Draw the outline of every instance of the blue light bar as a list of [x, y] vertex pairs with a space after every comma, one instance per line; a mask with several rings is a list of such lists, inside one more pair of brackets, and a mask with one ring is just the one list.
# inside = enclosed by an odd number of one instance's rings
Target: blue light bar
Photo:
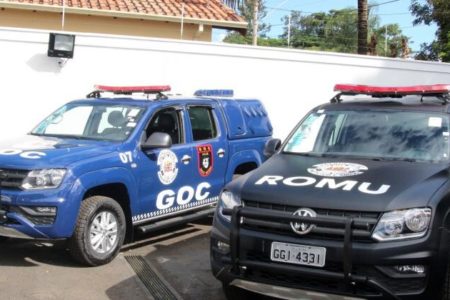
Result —
[[201, 89], [203, 90], [198, 90], [193, 94], [196, 96], [202, 97], [206, 96], [213, 97], [233, 97], [234, 95], [234, 91], [230, 89], [222, 89], [224, 90], [218, 89]]

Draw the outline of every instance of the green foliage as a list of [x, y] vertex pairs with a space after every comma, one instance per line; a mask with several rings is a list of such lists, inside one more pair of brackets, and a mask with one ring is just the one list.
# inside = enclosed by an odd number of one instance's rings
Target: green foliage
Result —
[[[248, 45], [252, 44], [252, 40], [251, 36], [244, 36], [238, 33], [233, 33], [227, 34], [227, 37], [223, 40], [225, 43], [240, 44], [244, 44]], [[262, 37], [258, 39], [258, 46], [279, 47], [286, 47], [286, 41], [280, 38], [274, 38]]]
[[[377, 42], [377, 47], [376, 51], [379, 55], [386, 56], [397, 57], [401, 56], [402, 52], [402, 39], [407, 39], [407, 37], [403, 35], [401, 30], [398, 24], [386, 24], [386, 25], [377, 29], [373, 33], [377, 38], [378, 44]], [[386, 38], [388, 42], [386, 47]]]
[[[357, 53], [357, 31], [358, 17], [357, 10], [353, 8], [346, 8], [348, 9], [335, 10], [304, 15], [300, 12], [292, 12], [291, 16], [290, 37], [290, 47], [302, 49], [339, 52], [348, 53]], [[402, 32], [398, 24], [389, 24], [379, 28], [379, 20], [377, 16], [369, 16], [368, 24], [369, 40], [376, 40], [376, 48], [373, 52], [374, 55], [399, 57], [402, 53], [402, 40], [407, 38]], [[240, 13], [246, 20], [249, 24], [247, 35], [243, 36], [237, 33], [230, 33], [223, 41], [227, 43], [242, 44], [252, 44], [252, 13], [254, 0], [248, 0], [246, 1], [237, 1]], [[260, 22], [258, 45], [262, 46], [281, 47], [287, 47], [288, 27], [289, 19], [286, 15], [283, 19], [285, 25], [284, 32], [279, 38], [269, 38], [264, 34], [271, 28], [266, 24]], [[266, 15], [266, 9], [263, 1], [260, 1], [259, 18], [261, 21]], [[388, 42], [386, 46], [386, 38]]]
[[[256, 0], [248, 0], [242, 2], [238, 10], [241, 16], [248, 22], [247, 35], [252, 37], [253, 29], [253, 8]], [[270, 30], [270, 26], [268, 24], [261, 22], [266, 16], [267, 12], [264, 1], [260, 0], [258, 10], [258, 36], [264, 36]]]
[[[242, 35], [235, 32], [232, 32], [227, 35], [223, 41], [227, 43], [244, 44], [252, 44], [253, 26], [253, 12], [254, 0], [247, 0], [245, 1], [236, 1], [237, 10], [240, 14], [248, 23], [247, 32], [246, 36], [242, 36]], [[264, 0], [259, 0], [258, 17], [258, 45], [279, 47], [282, 41], [277, 41], [277, 39], [269, 38], [266, 37], [266, 33], [271, 30], [269, 25], [261, 21], [267, 16], [267, 12]]]
[[413, 23], [416, 25], [421, 23], [428, 25], [433, 22], [437, 24], [438, 29], [436, 33], [436, 40], [429, 44], [422, 44], [420, 52], [416, 57], [417, 59], [430, 60], [441, 60], [445, 62], [450, 62], [450, 0], [412, 0], [411, 3], [410, 9], [412, 13], [416, 18]]
[[[350, 8], [338, 10], [332, 10], [327, 13], [315, 13], [308, 15], [303, 15], [299, 12], [293, 12], [291, 16], [291, 46], [295, 48], [299, 48], [311, 50], [318, 50], [348, 53], [357, 53], [357, 23], [358, 21], [357, 10]], [[376, 42], [375, 54], [386, 56], [400, 56], [402, 51], [401, 43], [402, 39], [408, 39], [402, 33], [398, 24], [390, 24], [382, 27], [378, 27], [379, 21], [376, 16], [370, 16], [368, 22], [369, 38], [373, 36]], [[282, 38], [287, 40], [288, 30], [288, 17], [284, 17], [284, 22], [286, 26], [283, 33]], [[388, 48], [385, 52], [385, 43], [387, 37], [388, 43]]]
[[[342, 52], [351, 53], [356, 53], [357, 47], [357, 12], [353, 9], [344, 9], [340, 10], [332, 10], [328, 13], [321, 12], [308, 15], [303, 15], [299, 12], [293, 12], [291, 16], [291, 43], [292, 47], [296, 48]], [[284, 17], [284, 22], [286, 26], [282, 37], [287, 39], [288, 31], [288, 17]]]

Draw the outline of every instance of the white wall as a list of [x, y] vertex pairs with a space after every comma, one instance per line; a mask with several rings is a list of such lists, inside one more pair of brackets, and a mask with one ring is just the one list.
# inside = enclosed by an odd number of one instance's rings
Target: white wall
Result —
[[93, 84], [120, 85], [170, 84], [174, 92], [190, 95], [198, 88], [233, 88], [239, 97], [255, 97], [261, 99], [269, 112], [275, 129], [274, 136], [284, 138], [290, 130], [309, 109], [328, 100], [334, 95], [333, 89], [334, 83], [349, 83], [391, 85], [405, 85], [443, 83], [450, 83], [450, 64], [421, 62], [350, 55], [281, 49], [155, 39], [83, 34], [77, 34], [74, 59], [70, 60], [62, 67], [57, 63], [59, 59], [47, 57], [48, 32], [0, 28], [0, 140], [28, 132], [38, 122], [59, 106], [70, 100], [83, 97], [93, 89]]

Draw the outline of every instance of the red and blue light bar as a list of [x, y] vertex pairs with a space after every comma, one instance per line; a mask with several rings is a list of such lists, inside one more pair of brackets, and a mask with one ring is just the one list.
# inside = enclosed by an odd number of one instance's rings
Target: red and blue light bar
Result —
[[400, 96], [413, 95], [440, 94], [445, 94], [450, 93], [450, 84], [419, 85], [413, 86], [401, 86], [393, 87], [373, 86], [363, 85], [341, 84], [335, 84], [334, 91], [340, 92], [344, 94], [359, 94], [380, 96], [385, 95], [396, 95]]
[[95, 85], [95, 89], [101, 92], [111, 92], [117, 94], [145, 93], [148, 94], [166, 92], [171, 90], [171, 87], [168, 85], [143, 86], [113, 86], [99, 85]]

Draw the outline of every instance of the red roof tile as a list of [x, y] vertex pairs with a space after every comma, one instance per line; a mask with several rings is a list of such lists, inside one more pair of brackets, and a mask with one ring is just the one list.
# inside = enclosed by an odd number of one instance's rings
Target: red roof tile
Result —
[[[205, 19], [210, 20], [234, 22], [246, 22], [243, 18], [238, 15], [230, 8], [225, 5], [219, 0], [65, 0], [66, 7], [73, 8], [81, 8], [115, 12], [128, 12], [152, 15], [181, 17], [184, 4], [184, 18]], [[8, 0], [0, 2], [19, 3], [24, 3], [38, 5], [62, 6], [63, 0]]]

